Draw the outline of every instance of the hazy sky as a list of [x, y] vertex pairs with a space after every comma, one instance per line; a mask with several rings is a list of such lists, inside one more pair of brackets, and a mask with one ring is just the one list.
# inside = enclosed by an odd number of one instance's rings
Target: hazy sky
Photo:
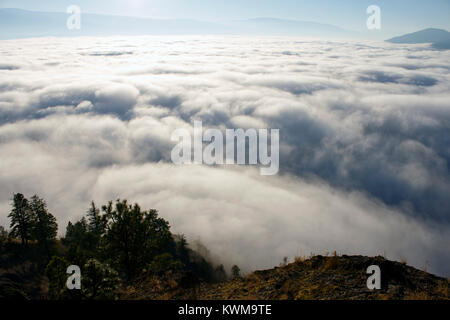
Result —
[[320, 1], [306, 0], [191, 0], [95, 0], [61, 0], [57, 1], [49, 0], [0, 0], [0, 7], [19, 8], [32, 10], [64, 12], [67, 6], [71, 4], [79, 5], [83, 12], [109, 14], [143, 16], [157, 18], [184, 18], [215, 21], [261, 17], [270, 17], [314, 21], [332, 24], [354, 30], [364, 30], [367, 16], [365, 11], [368, 6], [374, 4], [380, 6], [382, 10], [382, 33], [397, 33], [408, 32], [430, 27], [450, 29], [450, 0], [434, 0], [430, 1], [416, 0], [339, 0], [324, 0]]

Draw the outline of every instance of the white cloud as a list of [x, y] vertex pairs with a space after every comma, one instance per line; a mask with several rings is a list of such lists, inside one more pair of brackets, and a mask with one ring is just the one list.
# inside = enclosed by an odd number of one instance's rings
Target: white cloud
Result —
[[282, 260], [283, 256], [305, 255], [337, 251], [342, 253], [375, 255], [385, 254], [389, 257], [398, 259], [408, 256], [408, 262], [424, 267], [426, 261], [434, 266], [442, 262], [442, 256], [448, 255], [448, 249], [436, 245], [439, 241], [448, 242], [450, 237], [444, 228], [428, 228], [377, 202], [359, 193], [347, 193], [339, 192], [319, 183], [315, 184], [284, 176], [267, 179], [259, 175], [257, 170], [242, 168], [228, 169], [197, 166], [177, 167], [161, 163], [138, 166], [120, 166], [107, 169], [99, 177], [93, 190], [94, 198], [104, 200], [120, 197], [135, 201], [149, 208], [156, 208], [170, 221], [175, 231], [185, 233], [190, 240], [198, 237], [219, 257], [229, 257], [228, 263], [232, 261], [247, 269], [270, 267]]
[[[450, 194], [450, 96], [449, 51], [432, 51], [420, 46], [411, 47], [377, 43], [306, 41], [289, 38], [189, 37], [112, 37], [108, 38], [32, 39], [2, 41], [3, 52], [0, 75], [0, 224], [6, 225], [12, 192], [36, 193], [48, 200], [49, 206], [57, 216], [62, 234], [68, 220], [81, 217], [91, 199], [101, 202], [121, 197], [158, 209], [171, 223], [175, 230], [201, 239], [214, 251], [247, 267], [266, 267], [278, 264], [282, 257], [337, 250], [343, 253], [377, 254], [385, 252], [394, 259], [404, 257], [419, 267], [429, 261], [428, 269], [444, 274], [450, 261], [448, 247]], [[172, 145], [170, 134], [176, 128], [191, 128], [193, 119], [203, 120], [205, 128], [264, 127], [280, 129], [280, 177], [259, 177], [256, 168], [177, 167], [169, 163]]]

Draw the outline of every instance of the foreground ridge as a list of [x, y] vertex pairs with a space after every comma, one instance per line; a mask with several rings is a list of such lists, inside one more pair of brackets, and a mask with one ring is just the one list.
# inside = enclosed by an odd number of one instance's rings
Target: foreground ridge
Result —
[[[450, 283], [448, 279], [441, 278], [398, 262], [390, 261], [380, 256], [375, 257], [355, 256], [323, 256], [319, 255], [308, 259], [297, 258], [295, 262], [271, 269], [253, 272], [243, 277], [239, 277], [222, 283], [214, 284], [201, 283], [197, 289], [194, 284], [191, 288], [182, 288], [173, 283], [174, 279], [148, 279], [122, 293], [121, 299], [177, 299], [222, 300], [284, 300], [288, 299], [303, 300], [365, 300], [406, 299], [411, 300], [450, 299], [449, 291]], [[366, 285], [367, 277], [366, 270], [369, 265], [378, 265], [381, 270], [381, 278], [382, 286], [380, 290], [369, 290]]]

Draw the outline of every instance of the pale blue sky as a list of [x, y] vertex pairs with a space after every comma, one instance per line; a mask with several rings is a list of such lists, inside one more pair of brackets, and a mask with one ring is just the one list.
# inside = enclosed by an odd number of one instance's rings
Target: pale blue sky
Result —
[[382, 32], [391, 34], [409, 32], [429, 27], [443, 28], [450, 31], [450, 0], [351, 0], [232, 0], [89, 0], [0, 0], [0, 7], [17, 8], [44, 11], [55, 11], [64, 12], [67, 6], [71, 4], [79, 5], [83, 12], [109, 14], [139, 16], [158, 18], [183, 18], [214, 21], [268, 17], [314, 21], [332, 24], [357, 31], [364, 31], [367, 16], [365, 10], [370, 4], [376, 4], [382, 8]]

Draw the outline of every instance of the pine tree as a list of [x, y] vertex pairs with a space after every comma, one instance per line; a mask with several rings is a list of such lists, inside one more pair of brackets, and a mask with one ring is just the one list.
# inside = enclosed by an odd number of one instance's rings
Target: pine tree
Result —
[[6, 229], [2, 226], [0, 226], [0, 242], [1, 242], [5, 241], [8, 237], [8, 233]]
[[218, 282], [222, 282], [227, 280], [227, 276], [223, 264], [221, 264], [217, 266], [214, 271], [214, 280]]
[[33, 223], [32, 218], [32, 212], [31, 212], [28, 200], [25, 198], [23, 194], [18, 193], [13, 196], [12, 210], [8, 216], [11, 220], [10, 229], [11, 227], [10, 237], [15, 237], [21, 239], [22, 244], [27, 244], [28, 241], [32, 239], [32, 227]]
[[237, 278], [240, 277], [240, 268], [236, 265], [234, 265], [231, 270], [233, 278]]
[[66, 231], [64, 239], [64, 244], [69, 245], [82, 245], [88, 231], [88, 225], [84, 216], [81, 220], [75, 223], [69, 222], [66, 228]]
[[89, 258], [93, 257], [93, 253], [96, 248], [97, 243], [93, 241], [93, 237], [88, 231], [88, 224], [85, 217], [73, 224], [70, 222], [68, 223], [65, 236], [62, 240], [62, 243], [68, 247], [66, 254], [66, 258], [74, 264], [79, 265], [79, 266], [84, 265]]
[[178, 256], [183, 263], [188, 264], [189, 262], [189, 253], [188, 244], [186, 238], [184, 234], [182, 234], [176, 236], [176, 252]]
[[118, 199], [113, 210], [111, 202], [102, 208], [108, 219], [107, 230], [105, 237], [106, 249], [110, 257], [114, 257], [113, 264], [126, 275], [127, 281], [135, 277], [152, 262], [154, 257], [167, 251], [171, 241], [173, 241], [168, 222], [161, 218], [159, 218], [156, 210], [142, 211], [138, 204], [128, 205], [126, 200], [122, 201]]
[[47, 206], [45, 201], [36, 195], [31, 198], [30, 207], [34, 221], [32, 232], [33, 238], [38, 241], [38, 245], [49, 255], [51, 250], [54, 244], [56, 239], [57, 229], [57, 223], [55, 217], [47, 210]]
[[105, 231], [105, 223], [106, 225], [105, 217], [100, 214], [100, 210], [96, 207], [94, 202], [92, 200], [91, 205], [87, 213], [88, 221], [88, 231], [92, 233], [98, 237], [99, 237], [103, 235]]

